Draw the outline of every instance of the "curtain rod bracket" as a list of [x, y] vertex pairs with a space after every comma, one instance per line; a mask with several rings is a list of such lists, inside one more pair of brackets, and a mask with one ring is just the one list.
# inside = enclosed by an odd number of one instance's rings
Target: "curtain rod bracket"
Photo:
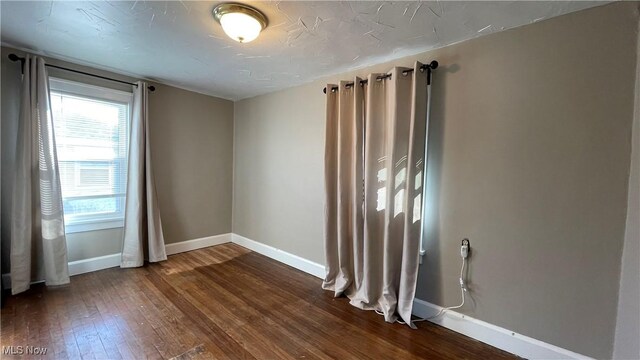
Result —
[[426, 65], [427, 73], [427, 85], [431, 85], [432, 70], [437, 69], [439, 65], [437, 61], [434, 60], [429, 63], [431, 64]]
[[20, 61], [21, 65], [21, 74], [24, 74], [24, 68], [25, 58], [23, 58], [19, 57], [15, 54], [12, 53], [8, 55], [8, 57], [12, 62]]

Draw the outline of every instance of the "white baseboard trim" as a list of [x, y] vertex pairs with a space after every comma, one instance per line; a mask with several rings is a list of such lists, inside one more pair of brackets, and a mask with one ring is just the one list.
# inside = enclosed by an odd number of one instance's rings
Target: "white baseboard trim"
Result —
[[[592, 359], [588, 357], [526, 336], [453, 311], [447, 311], [444, 315], [431, 321], [432, 322], [495, 347], [528, 359]], [[265, 244], [247, 238], [236, 234], [232, 234], [232, 242], [319, 278], [325, 278], [325, 269], [323, 265], [311, 261]], [[425, 318], [436, 315], [440, 311], [441, 307], [416, 298], [414, 304], [413, 314], [419, 317]]]
[[[102, 256], [74, 261], [68, 263], [69, 271], [70, 276], [78, 275], [91, 272], [120, 266], [121, 253]], [[232, 234], [228, 233], [174, 243], [165, 245], [165, 250], [167, 255], [173, 255], [179, 253], [221, 244], [231, 242]], [[2, 274], [2, 288], [6, 290], [11, 288], [11, 273]]]
[[195, 250], [207, 247], [221, 244], [231, 242], [232, 236], [231, 232], [224, 234], [216, 235], [190, 240], [184, 241], [176, 243], [168, 244], [164, 247], [167, 255], [173, 255], [179, 253]]
[[[590, 359], [592, 358], [535, 339], [454, 311], [447, 311], [444, 315], [429, 321], [470, 337], [500, 349], [527, 359]], [[424, 319], [435, 315], [443, 308], [420, 299], [414, 299], [413, 314]]]
[[[444, 315], [429, 321], [485, 343], [527, 359], [592, 359], [586, 356], [549, 344], [454, 311], [447, 311]], [[232, 242], [321, 279], [325, 277], [325, 266], [287, 252], [233, 233], [228, 233], [170, 244], [166, 245], [167, 255], [171, 255], [225, 243]], [[104, 256], [71, 262], [69, 264], [70, 276], [120, 266], [120, 254], [113, 254]], [[441, 307], [416, 298], [414, 302], [413, 314], [422, 318], [427, 318], [436, 314], [440, 311]], [[10, 287], [10, 274], [2, 274], [2, 282], [5, 289]]]
[[[4, 273], [6, 274], [2, 274], [1, 280], [2, 284], [2, 290], [10, 290], [11, 288], [11, 274], [9, 273]], [[43, 280], [39, 280], [41, 281], [34, 281], [29, 284], [32, 285], [46, 282]]]
[[232, 242], [273, 259], [295, 268], [304, 272], [322, 279], [325, 277], [325, 269], [324, 265], [319, 264], [279, 249], [247, 238], [236, 234], [232, 234]]
[[86, 273], [119, 266], [121, 259], [121, 253], [116, 253], [118, 254], [114, 254], [97, 257], [74, 261], [68, 263], [69, 272], [70, 276], [72, 276]]
[[[119, 266], [120, 264], [121, 254], [117, 253], [103, 256], [85, 259], [69, 262], [68, 265], [69, 275], [72, 276], [91, 272]], [[11, 273], [2, 274], [2, 288], [5, 290], [11, 289]], [[43, 282], [43, 280], [31, 282], [31, 285]]]

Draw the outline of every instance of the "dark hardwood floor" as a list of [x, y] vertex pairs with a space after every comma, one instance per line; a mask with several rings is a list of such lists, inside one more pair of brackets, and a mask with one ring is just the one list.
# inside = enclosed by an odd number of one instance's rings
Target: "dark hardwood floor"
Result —
[[[1, 346], [44, 346], [49, 350], [44, 358], [57, 359], [173, 359], [406, 359], [490, 359], [511, 358], [515, 356], [430, 323], [419, 323], [419, 330], [411, 330], [405, 325], [384, 323], [382, 316], [354, 308], [343, 298], [336, 299], [320, 288], [321, 280], [234, 244], [227, 244], [170, 256], [168, 261], [136, 269], [110, 269], [73, 277], [70, 286], [50, 288], [38, 284], [25, 293], [7, 298], [1, 314]], [[1, 355], [2, 359], [28, 357]]]

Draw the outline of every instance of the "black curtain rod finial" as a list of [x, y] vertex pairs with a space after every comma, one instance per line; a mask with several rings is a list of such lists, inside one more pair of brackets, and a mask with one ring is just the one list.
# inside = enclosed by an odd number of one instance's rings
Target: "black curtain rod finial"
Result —
[[19, 57], [15, 54], [11, 53], [13, 54], [9, 54], [8, 57], [10, 60], [15, 62], [16, 61], [24, 61], [24, 59]]
[[18, 56], [15, 54], [12, 53], [8, 55], [8, 57], [12, 62], [20, 61], [21, 65], [21, 74], [24, 74], [24, 70], [25, 58], [22, 58]]

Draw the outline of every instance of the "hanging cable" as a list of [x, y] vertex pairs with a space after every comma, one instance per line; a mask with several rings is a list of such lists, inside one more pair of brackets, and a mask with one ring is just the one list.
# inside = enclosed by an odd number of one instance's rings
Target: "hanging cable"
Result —
[[470, 248], [469, 239], [463, 239], [462, 241], [461, 250], [460, 254], [462, 258], [462, 266], [460, 272], [459, 281], [461, 292], [461, 303], [456, 306], [442, 308], [438, 313], [432, 316], [425, 318], [420, 318], [412, 321], [415, 322], [419, 322], [434, 319], [441, 316], [447, 311], [451, 310], [458, 309], [464, 306], [465, 302], [465, 294], [467, 291], [466, 283], [464, 279], [464, 272], [466, 265], [467, 258], [469, 254]]
[[[467, 258], [463, 257], [462, 266], [460, 272], [459, 281], [461, 289], [461, 302], [459, 305], [450, 307], [442, 308], [437, 314], [430, 317], [424, 318], [413, 319], [412, 322], [420, 322], [434, 319], [442, 315], [447, 311], [457, 309], [463, 307], [465, 303], [465, 293], [467, 290], [465, 283], [463, 279], [464, 271], [466, 267], [466, 259]], [[384, 315], [383, 311], [373, 310], [379, 315]], [[400, 320], [396, 320], [397, 323], [402, 324], [406, 324], [405, 322]]]

